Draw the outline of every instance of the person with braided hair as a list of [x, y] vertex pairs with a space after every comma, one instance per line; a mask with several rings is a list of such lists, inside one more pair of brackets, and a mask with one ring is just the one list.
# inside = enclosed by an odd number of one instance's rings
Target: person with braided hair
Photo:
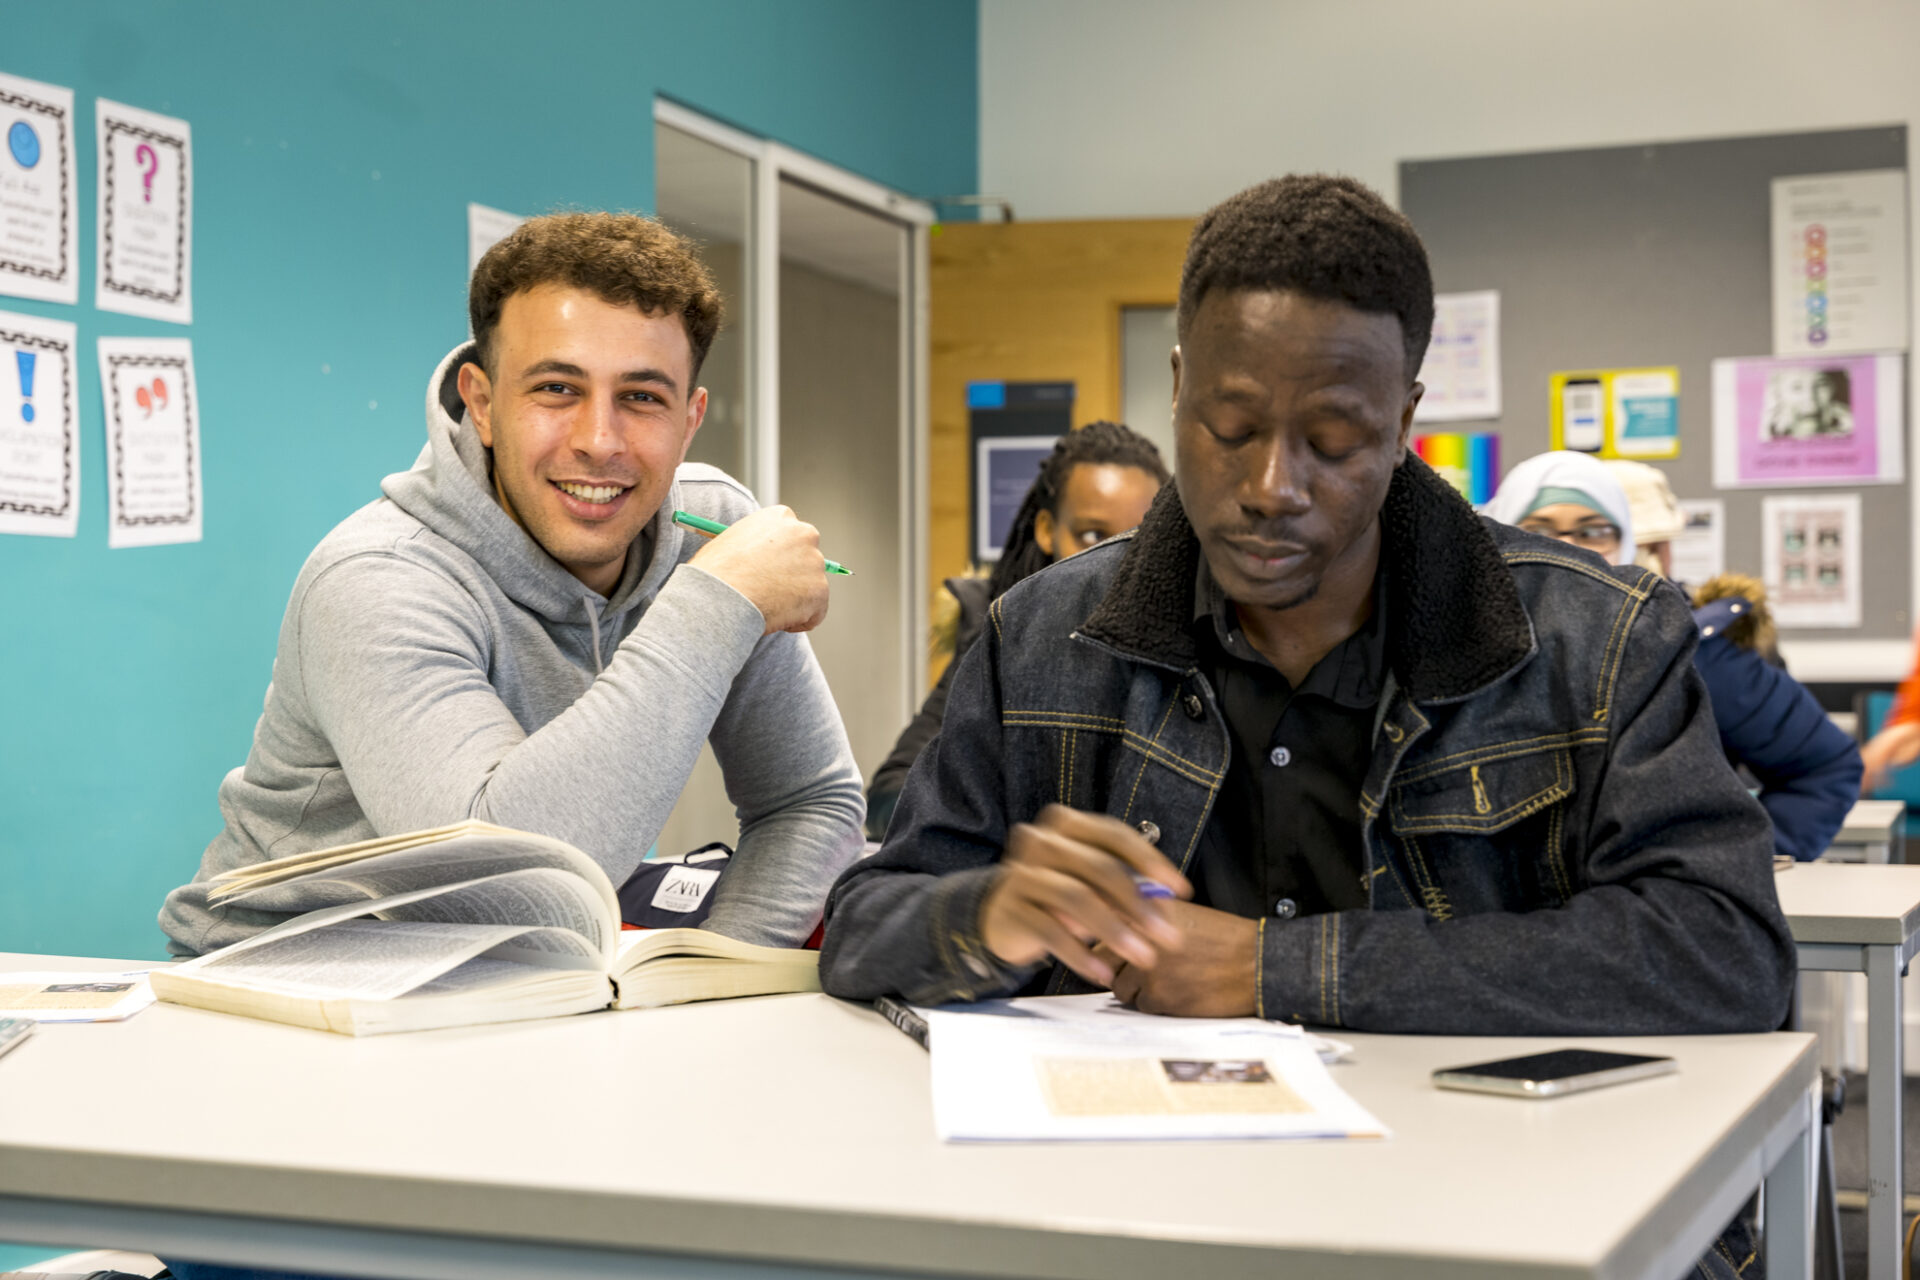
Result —
[[951, 660], [942, 676], [874, 776], [867, 797], [867, 834], [874, 840], [882, 839], [910, 768], [940, 730], [954, 671], [984, 622], [987, 606], [1014, 584], [1048, 566], [1135, 527], [1170, 474], [1154, 442], [1118, 423], [1099, 420], [1063, 435], [1043, 465], [1011, 524], [1002, 555], [988, 577], [968, 576], [945, 579], [945, 588], [958, 607], [951, 635]]

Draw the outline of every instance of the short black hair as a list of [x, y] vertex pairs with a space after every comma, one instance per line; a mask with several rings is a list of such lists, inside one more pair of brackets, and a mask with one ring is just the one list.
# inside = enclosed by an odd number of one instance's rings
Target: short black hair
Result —
[[1089, 423], [1062, 436], [1044, 463], [1010, 526], [1002, 554], [990, 575], [990, 596], [996, 598], [1012, 586], [1051, 563], [1052, 559], [1039, 545], [1034, 534], [1037, 516], [1043, 510], [1057, 514], [1062, 493], [1074, 467], [1084, 464], [1110, 464], [1136, 468], [1156, 478], [1163, 487], [1171, 476], [1155, 443], [1124, 425], [1104, 420]]
[[1434, 310], [1432, 278], [1425, 249], [1409, 221], [1364, 184], [1346, 177], [1313, 173], [1270, 180], [1243, 191], [1210, 209], [1194, 227], [1182, 271], [1177, 320], [1182, 337], [1206, 294], [1214, 290], [1287, 290], [1322, 300], [1342, 302], [1362, 311], [1393, 314], [1400, 321], [1410, 383], [1418, 374], [1431, 334]]

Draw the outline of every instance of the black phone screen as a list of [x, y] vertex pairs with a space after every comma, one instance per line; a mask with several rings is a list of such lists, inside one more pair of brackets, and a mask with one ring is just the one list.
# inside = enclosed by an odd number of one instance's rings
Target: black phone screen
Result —
[[1575, 1077], [1663, 1060], [1658, 1056], [1626, 1054], [1582, 1049], [1566, 1049], [1525, 1056], [1492, 1061], [1446, 1069], [1451, 1073], [1517, 1080], [1549, 1081]]

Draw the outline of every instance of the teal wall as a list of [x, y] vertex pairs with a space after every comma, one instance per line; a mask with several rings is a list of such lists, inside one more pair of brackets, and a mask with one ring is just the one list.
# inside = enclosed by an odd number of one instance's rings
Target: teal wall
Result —
[[[77, 321], [84, 477], [78, 538], [0, 537], [0, 950], [149, 958], [163, 953], [154, 917], [164, 892], [188, 878], [220, 823], [215, 788], [244, 759], [268, 679], [280, 615], [301, 560], [327, 529], [376, 494], [380, 476], [409, 466], [423, 441], [424, 378], [463, 334], [467, 202], [527, 213], [563, 207], [650, 208], [652, 201], [652, 100], [658, 92], [917, 196], [970, 192], [977, 187], [976, 0], [568, 0], [560, 4], [485, 0], [327, 0], [327, 4], [64, 0], [9, 7], [0, 70], [76, 90], [83, 304], [75, 308], [0, 298], [0, 308]], [[194, 341], [205, 457], [205, 541], [184, 546], [108, 551], [95, 339], [103, 335], [188, 336]], [[178, 327], [93, 310], [94, 97], [186, 118], [195, 148], [194, 324]]]

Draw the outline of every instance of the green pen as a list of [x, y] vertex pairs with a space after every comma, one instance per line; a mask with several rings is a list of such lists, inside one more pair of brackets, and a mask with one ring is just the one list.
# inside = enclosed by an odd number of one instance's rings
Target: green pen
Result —
[[[674, 522], [709, 536], [716, 536], [726, 531], [730, 527], [725, 524], [692, 514], [682, 510], [674, 510], [672, 517]], [[853, 576], [853, 571], [830, 559], [825, 561], [826, 573]]]

